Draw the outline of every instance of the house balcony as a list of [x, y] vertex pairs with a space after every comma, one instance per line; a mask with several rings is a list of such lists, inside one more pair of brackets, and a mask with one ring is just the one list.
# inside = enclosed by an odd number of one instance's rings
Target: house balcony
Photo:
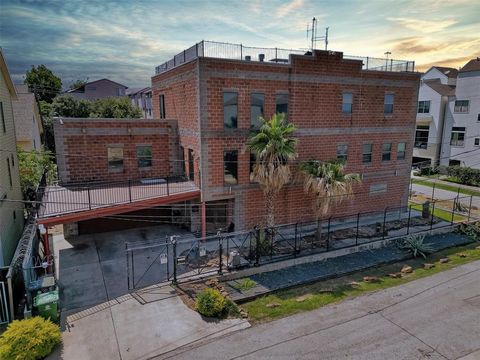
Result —
[[[158, 179], [150, 179], [97, 183], [84, 183], [62, 186], [58, 185], [46, 186], [43, 192], [42, 202], [37, 211], [38, 216], [37, 223], [49, 226], [71, 222], [75, 222], [149, 208], [158, 205], [171, 204], [194, 199], [200, 196], [199, 182], [182, 177], [170, 177]], [[195, 180], [199, 176], [194, 176]]]

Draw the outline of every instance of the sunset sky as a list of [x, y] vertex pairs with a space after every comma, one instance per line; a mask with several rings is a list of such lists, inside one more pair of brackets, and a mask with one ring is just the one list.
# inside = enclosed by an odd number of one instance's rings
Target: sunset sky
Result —
[[106, 77], [131, 87], [148, 86], [155, 66], [167, 60], [180, 51], [203, 39], [229, 42], [264, 47], [307, 48], [309, 44], [305, 30], [313, 15], [319, 20], [319, 33], [330, 27], [329, 49], [352, 55], [383, 57], [386, 51], [390, 51], [395, 59], [415, 60], [418, 70], [424, 70], [433, 65], [460, 67], [470, 59], [480, 55], [480, 2], [471, 0], [373, 1], [338, 0], [334, 1], [295, 0], [204, 1], [192, 0], [161, 1], [121, 0], [115, 1], [63, 0], [21, 1], [1, 0], [0, 5], [0, 42], [15, 82], [22, 82], [26, 70], [32, 65], [45, 64], [61, 77], [65, 88], [76, 78], [93, 80]]

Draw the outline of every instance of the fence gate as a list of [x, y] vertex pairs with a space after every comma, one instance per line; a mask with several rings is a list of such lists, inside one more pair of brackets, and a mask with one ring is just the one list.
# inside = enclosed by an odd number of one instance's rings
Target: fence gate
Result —
[[10, 319], [9, 316], [9, 309], [7, 295], [7, 286], [5, 282], [1, 281], [0, 282], [0, 325], [8, 324]]
[[173, 265], [172, 243], [167, 239], [160, 243], [154, 244], [147, 244], [141, 245], [137, 243], [126, 243], [127, 278], [129, 291], [168, 281], [171, 277]]

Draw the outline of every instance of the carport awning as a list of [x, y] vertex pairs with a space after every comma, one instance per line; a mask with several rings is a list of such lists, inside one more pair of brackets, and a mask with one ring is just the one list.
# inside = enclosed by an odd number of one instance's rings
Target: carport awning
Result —
[[47, 188], [39, 212], [37, 223], [47, 226], [87, 220], [149, 208], [158, 205], [171, 204], [194, 199], [200, 196], [200, 191], [193, 181], [174, 184], [170, 184], [168, 190], [163, 188], [168, 184], [145, 185], [133, 186], [129, 188], [117, 187], [70, 189], [57, 186]]

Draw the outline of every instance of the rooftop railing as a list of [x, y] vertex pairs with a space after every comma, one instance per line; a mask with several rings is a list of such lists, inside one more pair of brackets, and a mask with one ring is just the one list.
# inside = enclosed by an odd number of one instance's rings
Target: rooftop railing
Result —
[[[241, 44], [237, 44], [209, 41], [204, 40], [177, 54], [171, 59], [155, 68], [155, 74], [160, 74], [197, 58], [206, 57], [247, 61], [252, 61], [285, 64], [290, 63], [290, 54], [303, 55], [312, 55], [309, 50], [274, 48], [248, 47]], [[415, 62], [404, 60], [346, 55], [344, 53], [344, 59], [362, 60], [364, 70], [401, 72], [413, 72], [415, 68]]]

